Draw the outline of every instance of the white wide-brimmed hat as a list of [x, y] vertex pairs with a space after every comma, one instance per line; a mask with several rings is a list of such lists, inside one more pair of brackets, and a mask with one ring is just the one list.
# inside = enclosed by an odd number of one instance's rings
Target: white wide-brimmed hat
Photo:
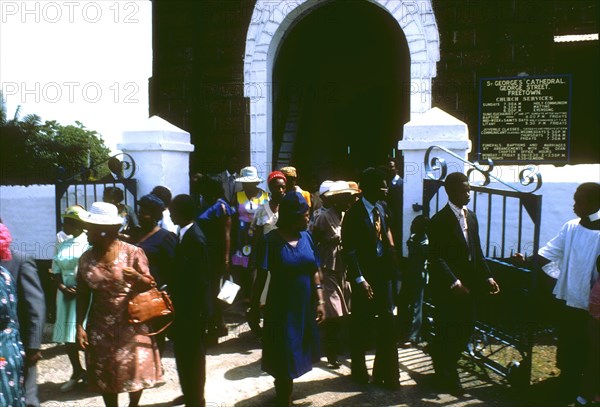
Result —
[[85, 217], [82, 217], [82, 220], [87, 223], [99, 225], [123, 225], [123, 218], [118, 215], [118, 210], [116, 206], [112, 204], [104, 202], [94, 202], [90, 208], [87, 212]]
[[236, 178], [235, 180], [236, 182], [245, 183], [259, 183], [263, 181], [263, 179], [258, 176], [258, 172], [256, 168], [253, 166], [249, 166], [241, 169], [240, 173], [240, 177]]
[[319, 189], [319, 195], [322, 195], [329, 191], [330, 187], [334, 182], [335, 181], [328, 180], [321, 182]]
[[354, 191], [350, 186], [348, 182], [344, 181], [335, 181], [329, 186], [329, 190], [323, 194], [326, 197], [330, 197], [335, 195], [344, 194], [352, 194]]

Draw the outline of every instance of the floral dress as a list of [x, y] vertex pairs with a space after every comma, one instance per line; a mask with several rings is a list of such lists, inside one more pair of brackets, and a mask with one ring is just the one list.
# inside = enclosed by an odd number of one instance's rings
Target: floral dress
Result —
[[8, 271], [0, 266], [0, 406], [13, 407], [25, 405], [24, 394], [24, 378], [23, 374], [24, 362], [24, 350], [20, 337], [16, 311], [17, 306], [16, 295], [16, 289], [13, 281]]
[[147, 258], [142, 249], [120, 241], [119, 254], [117, 259], [110, 265], [96, 262], [91, 250], [83, 254], [80, 260], [77, 278], [78, 288], [87, 285], [93, 294], [87, 322], [87, 335], [89, 344], [86, 350], [86, 363], [88, 371], [88, 381], [92, 389], [105, 393], [133, 392], [152, 387], [162, 378], [162, 369], [157, 345], [154, 338], [141, 334], [149, 332], [149, 326], [145, 324], [134, 325], [128, 322], [128, 301], [136, 294], [124, 279], [122, 269], [126, 267], [132, 267], [147, 277], [151, 277]]

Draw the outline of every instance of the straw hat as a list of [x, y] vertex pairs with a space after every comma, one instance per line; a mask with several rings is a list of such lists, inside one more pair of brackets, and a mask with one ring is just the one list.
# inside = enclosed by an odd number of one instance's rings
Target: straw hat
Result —
[[83, 221], [90, 224], [101, 225], [123, 225], [123, 218], [118, 215], [118, 210], [116, 206], [112, 204], [104, 202], [94, 202], [91, 207], [89, 211], [82, 218]]
[[351, 194], [355, 192], [355, 190], [351, 188], [350, 187], [349, 183], [345, 181], [334, 181], [330, 186], [328, 191], [324, 193], [325, 198], [326, 197], [330, 197], [335, 195], [344, 194]]
[[359, 187], [357, 183], [353, 181], [348, 181], [349, 186], [352, 191], [352, 195], [356, 195], [362, 193], [362, 191]]
[[253, 166], [249, 166], [241, 169], [240, 173], [240, 177], [236, 178], [235, 180], [236, 182], [245, 183], [259, 183], [263, 181], [263, 179], [258, 176], [258, 172], [256, 168]]
[[297, 178], [297, 171], [295, 167], [291, 166], [281, 167], [280, 171], [287, 177]]
[[84, 221], [85, 223], [85, 219], [87, 216], [87, 211], [80, 205], [75, 205], [71, 206], [66, 209], [64, 214], [62, 215], [63, 219], [67, 218], [79, 221]]
[[327, 192], [329, 191], [331, 184], [335, 183], [334, 182], [330, 180], [327, 180], [322, 182], [319, 188], [319, 195], [321, 196]]

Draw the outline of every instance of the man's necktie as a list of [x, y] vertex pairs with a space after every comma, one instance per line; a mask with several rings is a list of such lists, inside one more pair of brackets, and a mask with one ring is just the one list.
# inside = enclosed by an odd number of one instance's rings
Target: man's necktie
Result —
[[373, 214], [373, 223], [375, 230], [377, 238], [380, 242], [382, 239], [382, 228], [381, 219], [379, 211], [377, 207], [374, 207], [372, 212]]
[[469, 253], [469, 261], [472, 260], [471, 252], [470, 247], [469, 234], [467, 220], [467, 214], [468, 212], [466, 208], [462, 208], [461, 211], [461, 216], [459, 220], [460, 225], [466, 242]]
[[467, 209], [462, 207], [461, 211], [461, 215], [459, 219], [459, 221], [465, 240], [468, 246], [469, 242], [468, 235], [467, 214]]
[[373, 219], [373, 224], [376, 234], [377, 240], [376, 245], [377, 257], [382, 257], [384, 252], [383, 247], [383, 239], [382, 241], [383, 236], [382, 223], [380, 211], [377, 207], [374, 207], [372, 211]]

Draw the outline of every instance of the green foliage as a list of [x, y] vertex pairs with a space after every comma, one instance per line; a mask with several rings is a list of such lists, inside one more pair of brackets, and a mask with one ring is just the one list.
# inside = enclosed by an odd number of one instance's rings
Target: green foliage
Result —
[[86, 128], [81, 122], [71, 125], [64, 126], [54, 121], [47, 121], [43, 123], [38, 115], [28, 115], [20, 120], [18, 108], [13, 119], [7, 119], [6, 109], [3, 102], [0, 106], [0, 184], [9, 185], [21, 185], [55, 183], [59, 176], [63, 179], [74, 177], [79, 179], [84, 178], [101, 177], [109, 172], [104, 164], [100, 174], [88, 169], [109, 159], [109, 151], [97, 132]]

